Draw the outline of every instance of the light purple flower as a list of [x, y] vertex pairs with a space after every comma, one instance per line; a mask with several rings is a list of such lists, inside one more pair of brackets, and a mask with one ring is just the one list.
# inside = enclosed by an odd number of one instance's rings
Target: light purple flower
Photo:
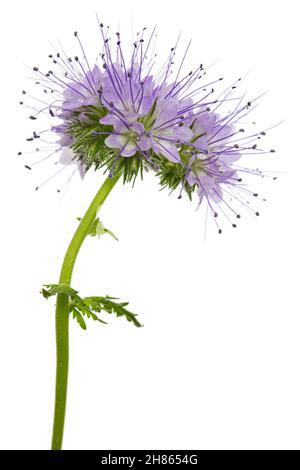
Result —
[[127, 125], [121, 123], [120, 125], [115, 127], [114, 132], [109, 135], [105, 140], [105, 143], [108, 147], [120, 149], [119, 155], [125, 157], [130, 157], [134, 155], [140, 151], [146, 151], [150, 149], [152, 142], [150, 137], [146, 136], [143, 124], [136, 121], [127, 123], [129, 124]]
[[[75, 76], [74, 65], [70, 72], [66, 72], [67, 74], [66, 78], [71, 75], [70, 79], [62, 93], [63, 99], [62, 112], [71, 112], [83, 106], [95, 105], [99, 105], [100, 103], [98, 91], [103, 85], [104, 74], [100, 70], [96, 64], [92, 70], [80, 71]], [[80, 61], [76, 56], [76, 62]]]
[[[257, 215], [257, 210], [252, 208], [244, 196], [253, 192], [244, 188], [241, 173], [250, 176], [262, 176], [261, 170], [244, 167], [238, 160], [244, 156], [274, 152], [262, 149], [259, 141], [265, 134], [264, 130], [246, 132], [240, 124], [251, 111], [252, 103], [234, 95], [240, 83], [240, 79], [214, 97], [215, 88], [224, 78], [202, 83], [206, 74], [202, 65], [187, 73], [182, 72], [187, 49], [183, 59], [174, 70], [176, 47], [172, 48], [163, 67], [157, 72], [155, 53], [150, 53], [155, 33], [155, 28], [145, 40], [145, 28], [137, 37], [127, 61], [120, 34], [116, 34], [117, 41], [114, 46], [107, 30], [99, 23], [103, 46], [101, 57], [102, 65], [90, 65], [77, 32], [75, 36], [80, 44], [81, 56], [69, 57], [63, 51], [49, 56], [57, 71], [42, 72], [37, 67], [33, 68], [38, 77], [36, 83], [50, 99], [49, 105], [29, 117], [34, 120], [47, 111], [53, 119], [60, 119], [50, 129], [58, 136], [54, 153], [63, 150], [59, 163], [67, 167], [76, 163], [81, 176], [94, 164], [95, 168], [108, 167], [110, 176], [119, 169], [130, 172], [124, 176], [126, 181], [130, 181], [140, 164], [155, 170], [161, 179], [161, 184], [174, 190], [178, 186], [190, 196], [196, 189], [199, 199], [199, 204], [205, 201], [213, 215], [217, 214], [216, 205], [229, 221], [230, 213], [239, 218], [239, 212], [233, 207], [237, 201], [244, 207]], [[42, 143], [45, 131], [35, 132], [27, 140], [32, 141], [39, 138]], [[136, 159], [138, 163], [126, 165], [124, 159]]]
[[66, 148], [62, 150], [62, 151], [59, 158], [59, 162], [63, 165], [68, 166], [75, 165], [77, 168], [79, 172], [81, 179], [83, 179], [85, 175], [86, 171], [86, 166], [81, 161], [76, 158], [76, 156], [72, 150], [68, 148]]

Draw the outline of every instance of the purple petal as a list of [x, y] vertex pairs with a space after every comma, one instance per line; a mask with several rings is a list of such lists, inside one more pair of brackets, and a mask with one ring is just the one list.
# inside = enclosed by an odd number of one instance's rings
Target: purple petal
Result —
[[122, 148], [126, 143], [128, 139], [127, 140], [126, 136], [112, 133], [105, 139], [105, 143], [108, 147], [113, 148]]
[[138, 148], [135, 142], [132, 141], [127, 143], [121, 152], [120, 155], [126, 157], [130, 157], [134, 155], [138, 150]]

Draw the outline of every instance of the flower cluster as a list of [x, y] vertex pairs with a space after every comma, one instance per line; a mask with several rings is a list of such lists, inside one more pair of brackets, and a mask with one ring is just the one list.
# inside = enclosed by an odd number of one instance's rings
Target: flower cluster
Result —
[[[179, 199], [185, 192], [190, 198], [196, 192], [200, 203], [205, 200], [220, 233], [221, 229], [217, 220], [219, 212], [236, 228], [236, 223], [231, 217], [240, 218], [240, 213], [235, 208], [236, 201], [258, 216], [247, 199], [249, 195], [258, 196], [243, 185], [241, 173], [261, 176], [261, 171], [238, 166], [237, 162], [243, 155], [267, 153], [257, 145], [265, 131], [247, 133], [240, 125], [240, 121], [251, 111], [252, 103], [234, 96], [241, 78], [228, 87], [216, 97], [214, 86], [224, 79], [220, 78], [210, 83], [202, 83], [206, 73], [202, 65], [186, 74], [181, 74], [186, 52], [174, 75], [174, 58], [177, 47], [172, 48], [166, 62], [158, 73], [153, 72], [157, 56], [150, 52], [155, 34], [155, 28], [146, 40], [146, 28], [138, 34], [128, 60], [122, 45], [120, 33], [116, 33], [116, 42], [113, 46], [108, 29], [99, 23], [103, 46], [100, 61], [91, 66], [77, 32], [74, 33], [80, 49], [80, 56], [70, 57], [63, 51], [48, 55], [56, 69], [43, 72], [37, 67], [33, 68], [37, 78], [36, 83], [51, 100], [47, 105], [30, 116], [34, 121], [41, 113], [49, 113], [55, 122], [49, 131], [56, 137], [54, 153], [60, 152], [59, 162], [64, 167], [75, 164], [83, 178], [89, 168], [104, 168], [111, 176], [122, 173], [125, 182], [134, 179], [145, 170], [152, 170], [158, 176], [161, 185], [172, 190], [179, 188]], [[34, 131], [33, 136], [26, 140], [41, 139], [43, 131]], [[232, 109], [228, 110], [228, 102], [232, 105]]]

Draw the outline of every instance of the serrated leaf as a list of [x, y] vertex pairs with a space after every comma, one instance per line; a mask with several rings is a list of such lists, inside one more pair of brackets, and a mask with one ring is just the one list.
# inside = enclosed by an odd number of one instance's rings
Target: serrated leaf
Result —
[[82, 329], [86, 330], [86, 324], [80, 312], [75, 308], [74, 308], [72, 312], [73, 314], [73, 318], [76, 319], [79, 325]]
[[104, 311], [110, 314], [114, 313], [118, 317], [124, 316], [126, 320], [133, 323], [137, 327], [144, 326], [136, 319], [137, 315], [129, 311], [125, 308], [128, 304], [128, 302], [116, 302], [117, 297], [107, 296], [96, 296], [81, 298], [76, 290], [68, 286], [61, 284], [51, 284], [47, 285], [44, 285], [41, 291], [42, 295], [47, 299], [52, 296], [58, 294], [64, 294], [68, 296], [70, 300], [69, 304], [71, 313], [81, 327], [85, 330], [86, 326], [84, 316], [100, 322], [106, 325], [105, 321], [98, 317], [97, 313]]
[[52, 296], [59, 294], [59, 293], [67, 295], [68, 297], [72, 297], [76, 296], [78, 292], [72, 288], [68, 286], [61, 284], [49, 284], [47, 285], [43, 285], [43, 287], [41, 291], [42, 295], [47, 299]]
[[[75, 304], [77, 308], [81, 313], [83, 315], [88, 317], [86, 318], [91, 318], [95, 321], [98, 321], [104, 324], [107, 324], [104, 320], [100, 319], [83, 301], [83, 305], [80, 301], [80, 303]], [[83, 300], [81, 299], [80, 299], [81, 301]]]
[[128, 302], [122, 302], [118, 303], [113, 301], [114, 298], [109, 296], [103, 297], [95, 296], [97, 297], [88, 297], [84, 298], [85, 303], [89, 305], [94, 310], [99, 311], [103, 310], [110, 314], [113, 313], [118, 317], [123, 316], [127, 319], [126, 320], [133, 323], [136, 327], [140, 327], [144, 326], [136, 319], [137, 315], [129, 311], [124, 307], [128, 305]]

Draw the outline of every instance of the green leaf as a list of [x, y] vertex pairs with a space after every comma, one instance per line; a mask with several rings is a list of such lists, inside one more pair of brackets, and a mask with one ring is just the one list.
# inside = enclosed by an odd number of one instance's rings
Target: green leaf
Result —
[[69, 297], [73, 297], [77, 295], [77, 291], [70, 287], [62, 284], [49, 284], [47, 285], [43, 285], [41, 292], [43, 296], [47, 299], [52, 296], [58, 294], [64, 294], [68, 296]]
[[88, 234], [93, 237], [97, 235], [97, 228], [100, 221], [99, 222], [99, 218], [96, 218], [93, 223], [89, 230]]
[[117, 241], [119, 241], [115, 234], [109, 230], [105, 228], [104, 229], [104, 234], [108, 234], [109, 235], [114, 239]]
[[47, 299], [53, 295], [64, 294], [69, 297], [69, 301], [70, 313], [82, 329], [86, 330], [86, 325], [84, 317], [90, 318], [104, 324], [108, 324], [96, 315], [102, 311], [110, 314], [114, 314], [118, 317], [124, 316], [126, 320], [133, 323], [136, 327], [140, 327], [144, 326], [136, 319], [137, 315], [124, 308], [128, 305], [128, 302], [116, 302], [119, 298], [110, 296], [96, 296], [81, 298], [76, 290], [68, 286], [61, 284], [47, 284], [49, 285], [44, 285], [41, 291], [42, 295]]
[[[101, 220], [97, 217], [94, 221], [89, 230], [88, 235], [93, 236], [97, 236], [100, 238], [101, 235], [107, 234], [109, 235], [117, 241], [118, 241], [118, 239], [114, 233], [108, 229], [104, 227], [104, 224], [100, 221]], [[77, 220], [79, 221], [82, 219], [78, 217]]]
[[121, 302], [117, 303], [112, 300], [117, 298], [113, 297], [108, 297], [110, 296], [102, 297], [97, 296], [95, 297], [88, 297], [84, 298], [85, 303], [89, 305], [92, 310], [99, 312], [103, 310], [110, 314], [113, 313], [118, 317], [125, 316], [126, 320], [133, 323], [136, 327], [140, 327], [144, 326], [136, 319], [137, 315], [131, 312], [125, 308], [128, 304], [128, 302]]
[[73, 310], [73, 318], [76, 319], [79, 325], [82, 329], [86, 330], [86, 324], [80, 312], [75, 308]]

